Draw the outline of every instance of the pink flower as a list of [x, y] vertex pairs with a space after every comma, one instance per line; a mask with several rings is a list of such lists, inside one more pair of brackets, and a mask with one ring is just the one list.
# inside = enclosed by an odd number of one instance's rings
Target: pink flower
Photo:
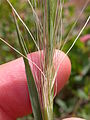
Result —
[[84, 43], [86, 43], [89, 39], [90, 41], [90, 34], [88, 34], [80, 38], [80, 41]]

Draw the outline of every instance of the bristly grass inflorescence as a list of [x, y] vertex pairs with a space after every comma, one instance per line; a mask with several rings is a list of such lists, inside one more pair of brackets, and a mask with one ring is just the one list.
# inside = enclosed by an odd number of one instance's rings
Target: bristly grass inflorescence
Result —
[[[36, 36], [36, 39], [33, 35], [29, 28], [20, 16], [10, 1], [11, 0], [6, 0], [10, 6], [11, 7], [14, 19], [14, 22], [16, 26], [17, 33], [19, 40], [20, 46], [22, 50], [22, 53], [13, 47], [3, 39], [1, 37], [0, 40], [3, 42], [19, 54], [24, 58], [24, 62], [26, 67], [27, 80], [28, 84], [29, 93], [35, 119], [38, 120], [53, 120], [53, 100], [55, 95], [54, 92], [54, 84], [58, 84], [55, 82], [58, 70], [61, 64], [65, 58], [66, 56], [71, 50], [80, 36], [87, 25], [90, 19], [90, 17], [89, 15], [84, 25], [78, 34], [76, 38], [71, 46], [66, 53], [66, 54], [62, 59], [60, 62], [56, 71], [54, 69], [53, 62], [53, 58], [55, 51], [55, 49], [59, 49], [63, 50], [64, 47], [69, 38], [69, 35], [73, 30], [80, 17], [87, 5], [89, 0], [87, 0], [81, 12], [75, 21], [72, 27], [65, 40], [63, 45], [62, 46], [63, 36], [63, 16], [64, 0], [56, 0], [58, 1], [52, 0], [27, 0], [27, 1], [31, 8], [35, 21]], [[40, 67], [36, 65], [37, 64], [33, 62], [32, 59], [28, 59], [27, 55], [28, 53], [28, 48], [21, 33], [17, 20], [18, 18], [22, 24], [25, 28], [27, 32], [28, 32], [34, 43], [36, 47], [40, 54]], [[38, 80], [37, 74], [38, 73], [35, 73], [36, 81], [34, 84], [33, 77], [32, 75], [32, 82], [31, 84], [29, 76], [30, 78], [30, 75], [28, 75], [33, 73], [30, 71], [28, 62], [29, 62], [33, 65], [32, 66], [37, 68], [40, 72], [40, 80]], [[41, 14], [42, 18], [40, 19], [37, 13], [37, 9], [40, 9]], [[37, 99], [38, 102], [37, 103], [33, 102], [33, 99]], [[33, 107], [35, 107], [34, 104], [39, 104], [41, 105], [36, 105], [37, 109]], [[40, 82], [38, 84], [37, 80], [38, 81]], [[43, 54], [43, 58], [42, 60], [42, 56]], [[33, 83], [33, 86], [32, 88], [32, 84]], [[38, 109], [39, 107], [39, 111]]]

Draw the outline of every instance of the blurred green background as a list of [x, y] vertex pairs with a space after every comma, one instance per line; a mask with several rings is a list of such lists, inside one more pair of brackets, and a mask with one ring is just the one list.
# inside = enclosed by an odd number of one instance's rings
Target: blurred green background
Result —
[[[63, 89], [57, 96], [55, 99], [54, 104], [54, 115], [57, 120], [59, 119], [60, 120], [63, 118], [73, 116], [81, 117], [87, 119], [85, 120], [90, 120], [90, 41], [89, 41], [85, 43], [81, 42], [79, 38], [74, 47], [69, 54], [70, 59], [72, 64], [72, 70], [70, 78], [67, 84]], [[17, 38], [15, 26], [13, 20], [11, 9], [7, 3], [5, 2], [7, 1], [0, 1], [0, 37], [4, 38], [6, 41], [19, 50], [21, 50], [20, 49]], [[65, 3], [63, 13], [63, 39], [64, 41], [66, 37], [77, 17], [77, 15], [79, 16], [81, 10], [85, 3], [84, 0], [79, 0], [81, 1], [79, 4], [77, 0], [73, 0], [73, 2], [72, 2], [69, 0]], [[19, 14], [26, 23], [32, 32], [33, 35], [35, 32], [34, 26], [32, 13], [27, 1], [23, 0], [11, 0], [12, 2]], [[75, 39], [78, 34], [80, 30], [84, 24], [87, 18], [90, 14], [90, 4], [88, 4], [88, 6], [80, 17], [75, 27], [71, 33], [68, 41], [65, 45], [63, 51], [66, 52]], [[17, 53], [8, 47], [3, 43], [0, 40], [0, 64], [2, 64], [20, 57]], [[90, 22], [85, 29], [81, 36], [83, 36], [89, 34], [90, 34]], [[35, 46], [30, 38], [30, 43], [29, 47], [31, 52], [34, 51], [35, 51]], [[20, 27], [22, 31], [23, 35], [25, 39], [28, 39], [25, 32], [24, 28], [23, 28], [21, 23], [20, 22]], [[21, 119], [19, 120], [28, 120], [28, 119], [32, 120], [32, 115]]]

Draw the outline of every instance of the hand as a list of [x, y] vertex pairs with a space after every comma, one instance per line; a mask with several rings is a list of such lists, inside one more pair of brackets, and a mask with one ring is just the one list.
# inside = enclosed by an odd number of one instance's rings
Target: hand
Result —
[[[32, 113], [31, 103], [30, 102], [28, 90], [26, 78], [25, 72], [25, 68], [24, 63], [22, 58], [18, 58], [20, 59], [17, 59], [8, 63], [4, 64], [0, 66], [0, 120], [16, 120], [16, 118], [21, 117], [22, 117], [31, 113]], [[61, 90], [69, 78], [71, 70], [71, 64], [69, 58], [66, 56], [64, 60], [60, 66], [59, 70], [58, 71], [56, 79], [57, 81], [57, 93]], [[58, 50], [56, 50], [54, 59], [53, 61], [55, 69], [56, 70], [62, 58], [65, 54], [62, 52]], [[39, 52], [35, 52], [29, 55], [28, 56], [29, 59], [31, 57], [33, 62], [35, 62], [40, 68], [40, 61]], [[35, 71], [37, 71], [38, 75], [40, 74], [38, 70], [37, 69], [33, 69], [32, 72], [33, 72], [33, 76], [35, 76]], [[30, 64], [31, 66], [31, 63]]]

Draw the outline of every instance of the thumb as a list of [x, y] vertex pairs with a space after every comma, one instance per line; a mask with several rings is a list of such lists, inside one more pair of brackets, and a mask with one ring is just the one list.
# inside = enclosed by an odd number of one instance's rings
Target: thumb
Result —
[[[16, 118], [24, 116], [30, 114], [32, 112], [31, 103], [29, 97], [28, 89], [27, 84], [26, 76], [25, 72], [25, 68], [24, 63], [22, 58], [20, 58], [15, 60], [0, 66], [0, 110], [2, 111], [0, 111], [3, 116], [3, 120], [11, 120], [9, 119], [11, 118], [7, 119], [9, 118], [7, 116], [11, 116], [9, 117], [14, 118], [12, 120], [16, 119]], [[64, 60], [60, 66], [56, 77], [57, 83], [57, 92], [59, 92], [65, 84], [66, 82], [69, 78], [71, 70], [71, 64], [69, 58], [66, 56]], [[56, 50], [55, 55], [53, 62], [55, 67], [55, 71], [57, 68], [57, 67], [64, 56], [65, 54], [62, 52], [58, 50]], [[32, 59], [33, 63], [34, 61], [40, 68], [40, 56], [39, 52], [35, 52], [28, 55], [29, 60], [30, 59]], [[33, 76], [35, 77], [35, 70], [37, 74], [39, 78], [40, 76], [39, 71], [36, 69], [32, 69]], [[30, 65], [31, 67], [31, 62]], [[6, 117], [6, 119], [4, 118]]]

